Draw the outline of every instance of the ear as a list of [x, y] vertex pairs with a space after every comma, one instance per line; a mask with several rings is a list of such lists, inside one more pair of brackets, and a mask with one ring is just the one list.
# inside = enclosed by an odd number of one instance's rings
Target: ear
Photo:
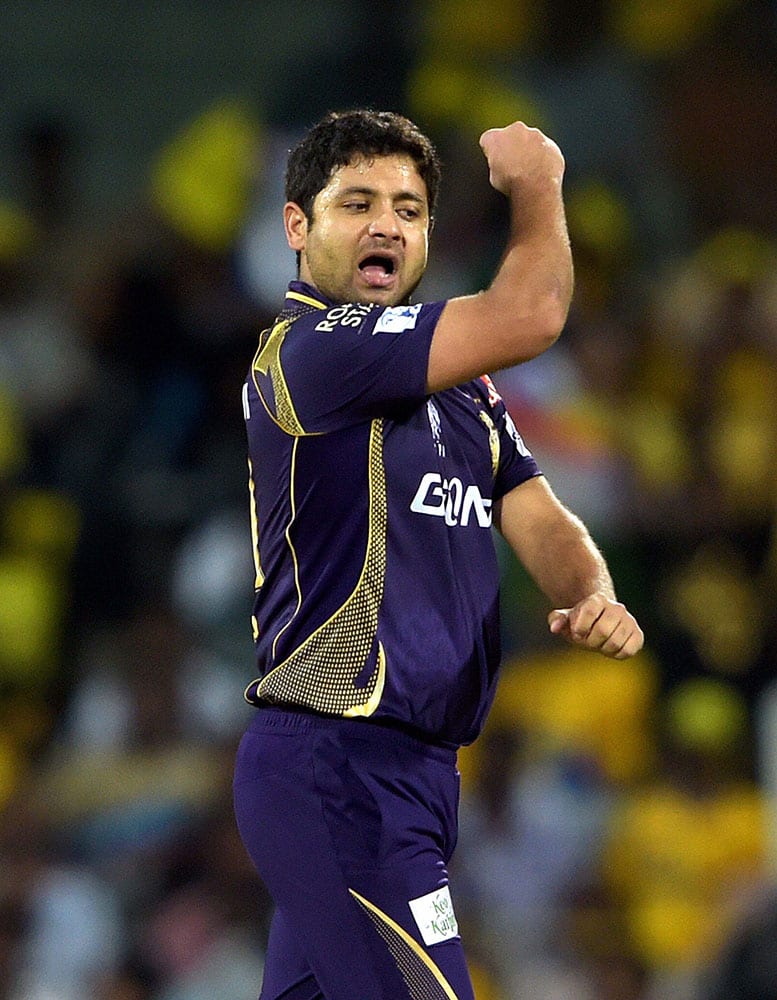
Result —
[[298, 253], [305, 249], [308, 224], [308, 220], [300, 206], [293, 202], [287, 202], [284, 206], [284, 227], [287, 241], [290, 248]]

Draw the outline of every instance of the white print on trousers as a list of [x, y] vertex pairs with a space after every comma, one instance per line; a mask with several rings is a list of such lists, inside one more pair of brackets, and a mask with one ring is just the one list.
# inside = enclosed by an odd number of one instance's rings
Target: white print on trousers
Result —
[[418, 898], [409, 901], [409, 906], [424, 942], [427, 946], [454, 938], [458, 933], [458, 927], [448, 885]]

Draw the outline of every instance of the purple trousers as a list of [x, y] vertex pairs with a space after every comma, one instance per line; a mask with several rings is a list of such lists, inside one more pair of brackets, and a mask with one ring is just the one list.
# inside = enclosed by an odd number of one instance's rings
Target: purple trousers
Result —
[[271, 708], [259, 709], [242, 740], [237, 755], [234, 784], [235, 813], [242, 841], [275, 902], [260, 1000], [474, 1000], [450, 894], [447, 867], [456, 842], [459, 783], [455, 751], [364, 720], [342, 720]]

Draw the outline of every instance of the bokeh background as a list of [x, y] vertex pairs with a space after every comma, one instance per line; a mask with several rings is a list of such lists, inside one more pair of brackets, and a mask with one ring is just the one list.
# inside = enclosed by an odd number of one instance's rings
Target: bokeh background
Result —
[[279, 222], [285, 154], [302, 130], [329, 109], [367, 104], [407, 112], [437, 141], [446, 168], [430, 268], [420, 292], [428, 300], [481, 289], [498, 261], [505, 232], [505, 202], [489, 188], [477, 136], [520, 117], [552, 134], [567, 155], [567, 200], [578, 285], [566, 333], [545, 356], [495, 378], [516, 423], [561, 496], [586, 520], [610, 561], [620, 594], [645, 627], [647, 648], [631, 663], [610, 662], [562, 648], [546, 635], [544, 602], [504, 550], [504, 679], [486, 734], [462, 755], [462, 830], [454, 870], [454, 898], [481, 1000], [763, 1000], [777, 996], [776, 745], [777, 567], [777, 9], [774, 0], [382, 0], [156, 0], [1, 0], [0, 13], [0, 999], [14, 1000], [255, 1000], [269, 903], [243, 854], [232, 822], [230, 785], [233, 750], [250, 713], [241, 693], [252, 673], [246, 471], [239, 389], [259, 331], [273, 317], [294, 265]]

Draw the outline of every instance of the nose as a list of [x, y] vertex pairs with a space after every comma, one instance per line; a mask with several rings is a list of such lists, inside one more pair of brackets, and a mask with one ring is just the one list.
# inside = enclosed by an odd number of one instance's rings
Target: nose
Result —
[[392, 207], [382, 207], [376, 210], [369, 224], [368, 231], [370, 236], [397, 239], [401, 238], [401, 231], [397, 217]]

